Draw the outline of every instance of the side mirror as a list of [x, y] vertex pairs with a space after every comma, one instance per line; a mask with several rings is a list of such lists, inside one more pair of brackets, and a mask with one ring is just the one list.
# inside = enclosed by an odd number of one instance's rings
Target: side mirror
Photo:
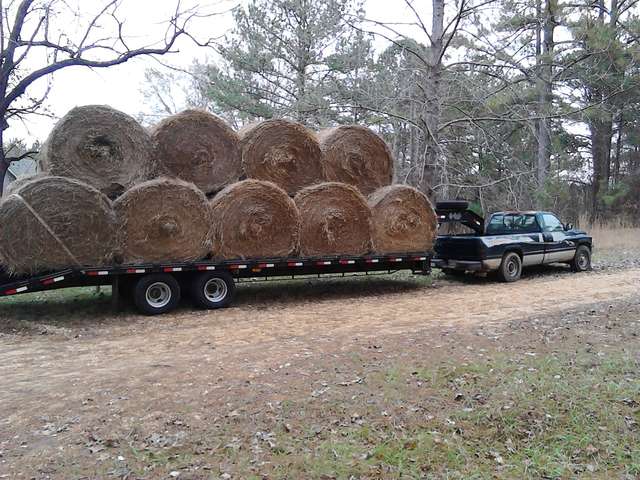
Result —
[[569, 231], [574, 229], [574, 225], [572, 223], [568, 223], [566, 224], [565, 225], [565, 231]]

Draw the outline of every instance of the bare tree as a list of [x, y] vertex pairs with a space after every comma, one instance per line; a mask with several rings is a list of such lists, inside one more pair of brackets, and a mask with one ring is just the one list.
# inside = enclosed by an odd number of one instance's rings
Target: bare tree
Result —
[[[63, 24], [66, 15], [80, 14], [70, 10], [68, 2], [61, 0], [15, 0], [7, 2], [0, 0], [0, 146], [0, 196], [6, 172], [12, 162], [20, 159], [5, 151], [3, 139], [11, 121], [22, 120], [32, 115], [45, 114], [45, 103], [51, 88], [51, 77], [57, 71], [74, 66], [89, 68], [106, 68], [122, 64], [135, 57], [161, 55], [171, 52], [178, 38], [182, 36], [193, 38], [187, 33], [186, 28], [190, 20], [200, 15], [195, 9], [182, 10], [179, 0], [173, 13], [166, 23], [166, 28], [163, 37], [144, 45], [135, 45], [125, 32], [125, 20], [120, 11], [122, 0], [105, 0], [93, 16], [89, 17], [74, 39], [68, 32], [68, 26]], [[42, 79], [46, 81], [45, 87], [35, 93], [34, 83]]]

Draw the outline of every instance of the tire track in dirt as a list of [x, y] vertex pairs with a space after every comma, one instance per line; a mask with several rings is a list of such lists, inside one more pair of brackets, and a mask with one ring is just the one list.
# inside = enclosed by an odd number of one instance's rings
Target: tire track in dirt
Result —
[[490, 327], [517, 319], [544, 315], [602, 301], [614, 302], [638, 295], [640, 269], [576, 275], [539, 276], [511, 284], [487, 282], [445, 282], [437, 288], [426, 288], [381, 295], [274, 303], [265, 309], [250, 303], [226, 310], [198, 313], [182, 312], [160, 322], [148, 322], [131, 330], [127, 327], [111, 327], [94, 337], [70, 340], [42, 336], [24, 337], [3, 337], [0, 342], [0, 411], [3, 403], [32, 402], [34, 409], [43, 398], [61, 402], [66, 395], [75, 391], [80, 399], [81, 392], [118, 387], [141, 388], [159, 381], [172, 381], [164, 370], [171, 370], [171, 377], [194, 380], [220, 375], [247, 378], [311, 351], [323, 353], [347, 348], [354, 337], [374, 339], [397, 334], [414, 334], [426, 329], [472, 328], [481, 325]]

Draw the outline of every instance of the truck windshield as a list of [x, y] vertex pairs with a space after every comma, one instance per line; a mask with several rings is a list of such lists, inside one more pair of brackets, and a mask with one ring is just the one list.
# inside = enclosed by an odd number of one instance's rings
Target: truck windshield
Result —
[[510, 234], [532, 233], [536, 233], [540, 231], [535, 215], [531, 214], [497, 214], [492, 216], [490, 222], [487, 227], [486, 233], [489, 235]]

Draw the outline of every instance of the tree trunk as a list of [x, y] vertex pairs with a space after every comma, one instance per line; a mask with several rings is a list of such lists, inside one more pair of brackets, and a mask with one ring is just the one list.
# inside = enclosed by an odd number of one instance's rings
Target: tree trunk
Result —
[[[422, 118], [425, 130], [425, 148], [421, 187], [426, 194], [433, 194], [432, 187], [436, 178], [439, 154], [439, 135], [438, 131], [441, 113], [441, 102], [440, 98], [442, 74], [441, 58], [443, 47], [444, 23], [444, 0], [432, 0], [432, 6], [433, 14], [432, 18], [431, 43], [428, 52], [429, 65], [427, 67], [424, 90], [426, 95]], [[447, 195], [447, 185], [445, 180], [442, 192], [443, 197]], [[445, 165], [441, 177], [446, 180], [448, 173]]]
[[546, 0], [543, 9], [542, 0], [538, 0], [538, 18], [543, 28], [538, 27], [536, 48], [538, 68], [538, 73], [537, 85], [539, 105], [538, 113], [540, 117], [537, 128], [537, 174], [538, 184], [542, 188], [546, 182], [550, 166], [551, 150], [551, 136], [548, 116], [552, 113], [553, 89], [553, 54], [555, 46], [554, 40], [555, 18], [555, 0]]

